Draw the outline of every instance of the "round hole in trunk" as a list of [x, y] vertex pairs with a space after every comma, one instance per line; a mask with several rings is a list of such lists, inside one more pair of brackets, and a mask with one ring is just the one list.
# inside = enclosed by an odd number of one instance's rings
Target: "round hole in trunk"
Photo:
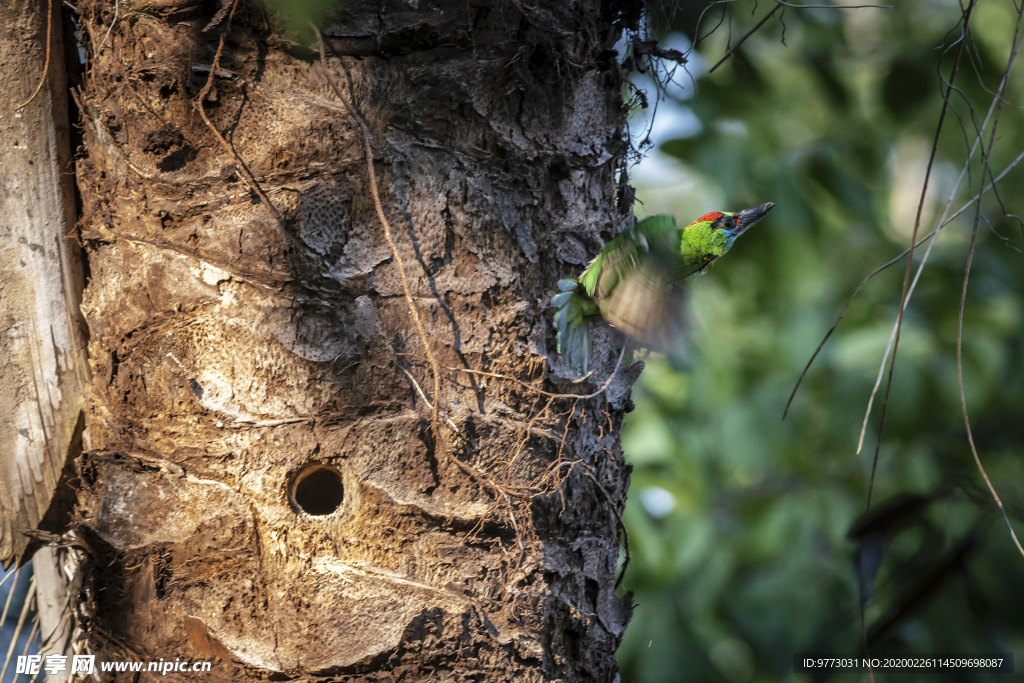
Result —
[[320, 464], [314, 464], [306, 467], [298, 473], [291, 487], [291, 499], [296, 508], [310, 515], [317, 516], [329, 515], [337, 510], [342, 504], [344, 493], [341, 473], [331, 466]]

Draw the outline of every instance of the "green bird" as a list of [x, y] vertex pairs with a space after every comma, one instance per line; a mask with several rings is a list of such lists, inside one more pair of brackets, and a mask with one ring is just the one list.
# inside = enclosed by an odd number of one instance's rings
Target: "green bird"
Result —
[[735, 212], [711, 212], [679, 230], [673, 215], [655, 215], [643, 219], [611, 240], [576, 279], [558, 280], [559, 291], [550, 301], [557, 310], [554, 321], [557, 333], [557, 349], [568, 365], [578, 372], [587, 373], [589, 362], [589, 323], [602, 319], [644, 348], [652, 349], [665, 348], [671, 341], [678, 326], [680, 283], [688, 277], [701, 272], [730, 249], [735, 240], [770, 211], [775, 204], [768, 202]]

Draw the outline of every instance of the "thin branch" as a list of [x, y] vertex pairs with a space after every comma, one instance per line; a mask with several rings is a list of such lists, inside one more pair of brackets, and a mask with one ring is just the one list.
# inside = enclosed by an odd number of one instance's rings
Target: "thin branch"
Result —
[[[882, 265], [876, 268], [863, 278], [849, 298], [835, 321], [826, 333], [806, 364], [792, 390], [781, 419], [785, 420], [797, 393], [811, 367], [829, 339], [844, 318], [848, 310], [866, 284], [874, 277], [897, 263], [911, 252], [908, 248]], [[944, 221], [933, 230], [922, 237], [914, 246], [920, 246], [933, 237], [943, 228], [956, 219], [979, 200], [980, 194], [975, 196], [958, 209], [954, 214]], [[1024, 160], [1024, 152], [1021, 152], [986, 188], [991, 189]]]
[[[976, 242], [980, 219], [982, 204], [980, 196], [976, 207], [959, 306], [956, 345], [957, 375], [960, 400], [968, 441], [974, 461], [1006, 524], [1012, 539], [1020, 554], [1024, 557], [1024, 550], [1015, 533], [1004, 506], [982, 464], [973, 437], [965, 396], [962, 361], [963, 321], [969, 278]], [[1014, 48], [996, 96], [998, 103], [988, 145], [989, 153], [993, 149], [1003, 102], [1002, 94], [1008, 82], [1011, 68], [1021, 44], [1020, 39], [1022, 23], [1024, 19], [1024, 2], [1018, 10], [1018, 17], [1012, 44]], [[983, 179], [987, 173], [990, 160], [989, 155], [984, 155]], [[983, 187], [981, 196], [985, 191]]]
[[894, 5], [879, 5], [873, 4], [851, 5], [811, 5], [791, 3], [780, 0], [775, 0], [776, 4], [799, 9], [862, 9], [867, 8], [892, 9]]
[[[970, 148], [959, 176], [954, 184], [938, 223], [941, 227], [945, 222], [952, 203], [965, 175], [968, 174], [973, 157], [982, 139], [984, 131], [996, 107], [999, 97], [994, 97], [985, 118], [977, 130], [974, 142]], [[856, 452], [859, 456], [862, 448], [873, 404], [883, 378], [887, 359], [893, 345], [897, 330], [897, 323], [894, 322], [892, 331], [881, 361], [879, 371], [866, 408]], [[907, 294], [904, 311], [911, 298], [937, 239], [938, 231], [933, 231], [929, 242]], [[972, 107], [972, 120], [974, 120]]]
[[775, 7], [766, 15], [734, 45], [730, 47], [724, 56], [713, 66], [709, 69], [708, 74], [712, 73], [733, 55], [746, 40], [758, 30], [778, 11], [787, 7], [802, 9], [855, 9], [868, 8], [891, 9], [892, 5], [876, 5], [872, 4], [854, 5], [809, 5], [797, 4], [780, 0], [775, 0]]
[[[891, 266], [905, 255], [909, 255], [897, 321], [897, 332], [893, 350], [893, 361], [897, 350], [904, 309], [906, 302], [910, 271], [912, 267], [914, 250], [918, 244], [916, 239], [920, 224], [921, 215], [932, 168], [945, 115], [948, 109], [950, 92], [959, 64], [965, 42], [961, 39], [946, 94], [943, 99], [943, 105], [938, 122], [913, 229], [910, 248], [904, 253], [870, 273], [860, 283], [842, 310], [836, 322], [829, 330], [809, 361], [792, 392], [783, 414], [784, 420], [797, 390], [811, 364], [845, 315], [847, 310], [868, 280], [875, 275]], [[885, 395], [880, 423], [878, 448], [880, 448], [881, 436], [892, 378], [892, 365], [890, 365], [890, 374]], [[969, 17], [976, 0], [972, 0], [963, 16], [963, 24], [962, 33], [966, 34]], [[867, 506], [870, 510], [871, 494], [873, 487], [874, 475], [877, 464], [878, 447], [874, 458]]]
[[[982, 139], [983, 133], [998, 104], [1002, 103], [1007, 79], [1013, 67], [1020, 48], [1019, 41], [1012, 51], [1008, 61], [1003, 80], [998, 91], [993, 93], [993, 99], [985, 118], [978, 127], [971, 107], [971, 117], [975, 124], [977, 132], [960, 174], [954, 185], [939, 222], [940, 227], [946, 223], [946, 217], [955, 194], [961, 183], [965, 174], [969, 171], [971, 161]], [[896, 332], [895, 323], [882, 360], [877, 378], [868, 402], [858, 442], [857, 453], [861, 452], [873, 403], [883, 377], [886, 359], [893, 344]], [[907, 296], [908, 304], [937, 238], [937, 230], [932, 232], [929, 244], [916, 273]], [[988, 162], [989, 156], [985, 154], [983, 146], [983, 157], [986, 161], [983, 174], [992, 175]], [[997, 179], [993, 177], [993, 181], [986, 189], [992, 189], [998, 200]], [[1021, 157], [1009, 167], [1014, 167]], [[981, 192], [976, 199], [981, 199]], [[1003, 214], [1007, 213], [1003, 206]]]
[[[727, 5], [739, 0], [718, 0], [708, 4], [702, 11], [698, 18], [695, 30], [695, 39], [686, 52], [687, 56], [706, 38], [715, 33], [724, 22], [726, 13], [728, 9]], [[700, 34], [700, 26], [706, 13], [715, 6], [720, 4], [723, 5], [722, 12], [718, 19], [718, 23], [702, 36]]]
[[720, 66], [731, 57], [742, 44], [762, 26], [778, 11], [785, 6], [779, 3], [767, 14], [747, 33], [733, 46], [727, 52], [708, 72], [709, 74], [714, 72]]
[[898, 350], [903, 318], [913, 261], [913, 255], [928, 187], [942, 129], [946, 114], [949, 108], [949, 101], [956, 75], [958, 71], [966, 40], [970, 17], [977, 0], [971, 0], [963, 14], [961, 39], [958, 43], [957, 51], [939, 117], [917, 209], [902, 289], [899, 310], [897, 314], [897, 330], [889, 366], [889, 371], [880, 414], [879, 429], [869, 482], [866, 509], [870, 510], [874, 484], [888, 404], [892, 385], [896, 358]]

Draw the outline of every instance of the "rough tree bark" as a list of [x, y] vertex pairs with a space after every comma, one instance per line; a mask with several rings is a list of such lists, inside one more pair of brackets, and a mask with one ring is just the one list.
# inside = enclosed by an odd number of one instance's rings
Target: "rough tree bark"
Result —
[[[630, 613], [629, 599], [615, 595], [620, 520], [629, 475], [617, 443], [633, 372], [620, 371], [607, 390], [585, 400], [554, 398], [538, 391], [592, 393], [615, 364], [614, 344], [599, 334], [595, 377], [576, 385], [556, 362], [547, 301], [557, 278], [575, 272], [630, 219], [629, 207], [616, 204], [616, 175], [626, 150], [620, 74], [611, 48], [639, 11], [631, 0], [347, 0], [323, 28], [327, 68], [307, 46], [276, 37], [266, 11], [247, 2], [210, 7], [183, 0], [134, 4], [86, 0], [77, 3], [89, 58], [81, 97], [86, 151], [77, 168], [90, 277], [84, 296], [93, 378], [87, 397], [79, 530], [92, 550], [85, 570], [90, 648], [103, 659], [215, 659], [208, 681], [271, 680], [615, 680], [617, 647]], [[399, 256], [394, 256], [375, 207], [361, 126], [340, 97], [349, 98], [366, 126], [380, 199]], [[440, 404], [437, 425], [425, 400]], [[431, 348], [423, 348], [414, 309]], [[403, 292], [403, 264], [412, 305]]]

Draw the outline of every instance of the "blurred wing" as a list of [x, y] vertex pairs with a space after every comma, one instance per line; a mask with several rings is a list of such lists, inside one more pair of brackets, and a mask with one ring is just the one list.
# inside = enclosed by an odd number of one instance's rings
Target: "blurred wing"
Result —
[[682, 336], [684, 315], [684, 289], [676, 280], [676, 271], [658, 260], [650, 259], [628, 273], [600, 304], [602, 315], [608, 323], [637, 342], [642, 347], [656, 351], [669, 351], [675, 348]]
[[580, 279], [587, 295], [599, 302], [610, 297], [616, 288], [636, 270], [647, 267], [653, 262], [669, 273], [674, 273], [678, 265], [680, 237], [674, 217], [667, 215], [655, 215], [642, 220], [613, 239], [592, 262]]

